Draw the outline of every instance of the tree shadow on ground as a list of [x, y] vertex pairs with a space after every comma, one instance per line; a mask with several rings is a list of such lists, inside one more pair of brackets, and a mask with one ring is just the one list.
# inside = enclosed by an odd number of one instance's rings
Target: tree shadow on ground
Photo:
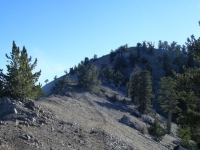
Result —
[[127, 112], [127, 110], [121, 105], [115, 103], [107, 102], [101, 102], [93, 100], [95, 101], [93, 102], [96, 102], [99, 106], [109, 108], [107, 109], [112, 109], [123, 112]]

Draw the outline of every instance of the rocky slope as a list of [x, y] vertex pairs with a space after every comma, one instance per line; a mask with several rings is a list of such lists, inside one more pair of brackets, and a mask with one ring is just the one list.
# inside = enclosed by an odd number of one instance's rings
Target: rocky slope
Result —
[[[61, 95], [49, 95], [51, 96], [41, 98], [35, 101], [31, 101], [27, 103], [23, 103], [5, 98], [1, 99], [0, 104], [0, 149], [7, 150], [36, 150], [34, 149], [43, 150], [69, 150], [76, 149], [85, 150], [92, 149], [97, 150], [108, 149], [119, 150], [123, 149], [138, 150], [159, 150], [172, 149], [175, 145], [174, 143], [178, 141], [175, 130], [177, 125], [172, 125], [173, 129], [171, 134], [166, 136], [160, 141], [155, 141], [153, 136], [149, 135], [147, 131], [149, 124], [145, 122], [145, 118], [137, 117], [133, 114], [134, 105], [130, 105], [130, 99], [125, 97], [122, 92], [114, 91], [110, 88], [106, 87], [102, 87], [101, 93], [97, 95], [87, 92], [79, 88], [74, 82], [68, 85], [67, 90]], [[110, 98], [113, 93], [117, 94], [118, 101], [113, 102]], [[128, 119], [129, 120], [123, 120], [125, 115]], [[140, 132], [143, 127], [144, 134]], [[152, 119], [151, 116], [145, 116], [147, 117]], [[125, 103], [121, 102], [125, 99]]]

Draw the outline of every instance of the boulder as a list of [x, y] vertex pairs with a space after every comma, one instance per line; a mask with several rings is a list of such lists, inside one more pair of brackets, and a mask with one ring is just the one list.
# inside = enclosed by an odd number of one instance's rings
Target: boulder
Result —
[[13, 114], [17, 114], [18, 112], [17, 113], [17, 108], [16, 104], [12, 103], [10, 99], [6, 97], [3, 97], [0, 102], [0, 116], [4, 115]]
[[29, 102], [25, 103], [25, 107], [30, 109], [34, 111], [36, 109], [36, 105], [35, 105], [34, 101], [30, 100]]

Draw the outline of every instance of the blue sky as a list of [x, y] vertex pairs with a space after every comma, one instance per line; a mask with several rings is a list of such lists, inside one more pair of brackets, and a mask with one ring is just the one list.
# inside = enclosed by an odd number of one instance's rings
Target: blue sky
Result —
[[137, 43], [145, 40], [155, 42], [156, 47], [159, 40], [171, 42], [175, 40], [179, 44], [184, 44], [187, 38], [193, 34], [198, 38], [200, 35], [200, 26], [197, 25], [200, 18], [200, 0], [170, 0], [166, 1], [156, 0], [58, 0], [28, 0], [30, 1], [23, 0], [11, 1], [1, 0], [0, 3], [0, 68], [6, 72], [6, 60], [5, 53], [11, 53], [13, 39], [19, 47], [25, 46], [30, 56], [38, 59], [38, 63], [36, 70], [42, 69], [42, 74], [39, 80], [44, 86], [44, 79], [53, 80], [55, 75], [59, 76], [63, 75], [65, 70], [76, 65], [86, 57], [92, 58], [95, 53], [99, 57], [109, 53], [113, 50], [126, 43], [130, 46], [135, 46]]

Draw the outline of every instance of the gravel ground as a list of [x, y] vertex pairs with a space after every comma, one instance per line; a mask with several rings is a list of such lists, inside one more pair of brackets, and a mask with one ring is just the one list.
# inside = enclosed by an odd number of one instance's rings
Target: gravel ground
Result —
[[[110, 150], [120, 150], [124, 149], [143, 150], [163, 150], [172, 149], [174, 145], [173, 142], [178, 140], [175, 130], [177, 125], [172, 124], [173, 130], [173, 135], [166, 135], [160, 142], [156, 142], [151, 135], [149, 135], [147, 131], [144, 135], [139, 131], [120, 122], [119, 120], [125, 115], [129, 117], [131, 121], [147, 130], [149, 125], [142, 121], [142, 119], [134, 116], [130, 113], [129, 105], [124, 105], [121, 101], [124, 95], [118, 94], [119, 102], [113, 102], [109, 100], [109, 94], [116, 92], [111, 89], [107, 89], [104, 93], [99, 96], [82, 90], [75, 85], [71, 85], [70, 90], [66, 95], [61, 96], [57, 95], [53, 95], [41, 98], [34, 102], [34, 109], [27, 108], [24, 104], [15, 104], [18, 102], [12, 102], [16, 108], [16, 112], [5, 115], [0, 113], [0, 149], [5, 150], [36, 150], [34, 149], [43, 150], [73, 150], [71, 149], [79, 150], [103, 150], [101, 149]], [[126, 101], [129, 101], [128, 97]]]

